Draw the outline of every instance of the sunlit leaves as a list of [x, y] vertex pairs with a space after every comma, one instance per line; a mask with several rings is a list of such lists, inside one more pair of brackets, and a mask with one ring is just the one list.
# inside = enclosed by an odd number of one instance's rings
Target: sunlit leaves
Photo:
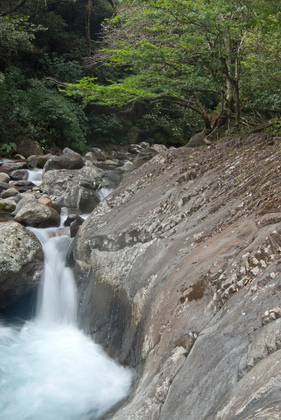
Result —
[[279, 41], [280, 37], [280, 2], [272, 0], [212, 0], [189, 1], [185, 0], [133, 0], [121, 2], [120, 12], [109, 22], [105, 25], [103, 49], [96, 55], [96, 62], [105, 66], [121, 70], [124, 77], [108, 81], [105, 85], [84, 79], [69, 90], [83, 96], [85, 103], [92, 102], [111, 105], [124, 106], [138, 100], [171, 98], [200, 113], [206, 119], [206, 112], [211, 112], [215, 106], [227, 110], [229, 117], [239, 120], [241, 104], [245, 108], [263, 106], [276, 111], [280, 106], [279, 95], [276, 91], [280, 82], [279, 61], [281, 49]]

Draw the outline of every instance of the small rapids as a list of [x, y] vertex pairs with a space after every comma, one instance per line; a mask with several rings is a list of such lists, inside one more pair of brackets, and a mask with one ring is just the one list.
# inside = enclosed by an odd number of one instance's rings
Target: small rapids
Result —
[[28, 180], [32, 182], [37, 186], [39, 186], [41, 184], [42, 180], [42, 174], [43, 170], [41, 169], [35, 168], [37, 169], [29, 170], [28, 171]]
[[51, 229], [30, 229], [37, 235], [43, 246], [45, 257], [45, 271], [40, 287], [35, 318], [27, 322], [0, 320], [0, 418], [4, 420], [93, 420], [99, 418], [128, 395], [133, 375], [130, 370], [119, 365], [105, 354], [101, 347], [95, 343], [78, 328], [76, 322], [76, 288], [72, 273], [64, 264], [65, 253], [70, 239], [66, 237], [50, 237]]

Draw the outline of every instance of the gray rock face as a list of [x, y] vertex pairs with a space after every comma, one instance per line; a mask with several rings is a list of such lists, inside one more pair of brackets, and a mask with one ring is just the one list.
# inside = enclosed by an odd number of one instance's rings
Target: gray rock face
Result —
[[44, 167], [44, 171], [45, 173], [48, 171], [58, 169], [79, 169], [83, 167], [84, 166], [84, 162], [82, 157], [78, 154], [78, 153], [70, 151], [72, 152], [65, 153], [59, 156], [55, 156], [51, 158], [45, 163]]
[[81, 325], [114, 356], [121, 361], [135, 366], [139, 376], [139, 381], [129, 403], [113, 416], [115, 420], [136, 419], [189, 420], [279, 418], [281, 400], [280, 377], [281, 257], [281, 199], [279, 194], [280, 172], [274, 162], [279, 162], [279, 145], [274, 143], [268, 135], [237, 137], [219, 142], [212, 146], [194, 149], [186, 147], [157, 155], [134, 172], [106, 199], [100, 203], [80, 228], [68, 260], [75, 264], [75, 272], [80, 294], [80, 313]]
[[36, 200], [32, 201], [24, 201], [23, 203], [19, 202], [19, 206], [16, 210], [16, 215], [14, 219], [15, 221], [27, 226], [43, 228], [46, 227], [59, 226], [60, 222], [60, 216], [56, 210], [46, 205], [40, 203]]
[[41, 276], [43, 271], [43, 254], [41, 245], [34, 234], [25, 229], [20, 223], [13, 222], [0, 223], [0, 308], [4, 308], [15, 302], [18, 298], [38, 285]]
[[87, 213], [93, 210], [100, 201], [96, 192], [96, 190], [101, 183], [105, 173], [103, 170], [99, 169], [92, 165], [93, 166], [86, 166], [79, 170], [55, 170], [49, 171], [44, 174], [41, 186], [41, 189], [53, 199], [59, 202], [61, 206], [72, 208], [77, 208]]

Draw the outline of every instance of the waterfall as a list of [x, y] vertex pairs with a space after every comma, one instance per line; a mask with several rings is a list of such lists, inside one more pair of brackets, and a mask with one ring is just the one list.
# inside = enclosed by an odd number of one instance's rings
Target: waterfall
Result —
[[54, 229], [41, 230], [37, 229], [29, 229], [34, 232], [42, 244], [44, 252], [45, 264], [44, 274], [40, 284], [37, 305], [36, 318], [38, 322], [47, 323], [67, 323], [72, 325], [76, 325], [77, 307], [76, 287], [74, 278], [71, 269], [65, 266], [65, 254], [68, 246], [71, 240], [68, 236], [49, 238], [49, 232]]
[[40, 284], [36, 315], [34, 319], [27, 322], [10, 324], [0, 320], [0, 419], [7, 420], [90, 420], [98, 419], [128, 395], [133, 375], [130, 370], [119, 365], [105, 354], [101, 347], [94, 342], [76, 327], [76, 288], [72, 273], [64, 264], [65, 253], [70, 240], [68, 237], [49, 237], [53, 229], [31, 229], [42, 243], [45, 257], [45, 271]]

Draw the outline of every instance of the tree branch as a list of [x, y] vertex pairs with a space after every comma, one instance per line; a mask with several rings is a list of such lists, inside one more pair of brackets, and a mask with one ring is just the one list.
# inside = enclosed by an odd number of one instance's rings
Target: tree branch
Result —
[[108, 1], [114, 10], [116, 8], [116, 4], [115, 0], [108, 0]]
[[19, 0], [17, 4], [11, 8], [4, 11], [0, 12], [0, 16], [5, 16], [14, 12], [19, 8], [25, 4], [27, 0]]

